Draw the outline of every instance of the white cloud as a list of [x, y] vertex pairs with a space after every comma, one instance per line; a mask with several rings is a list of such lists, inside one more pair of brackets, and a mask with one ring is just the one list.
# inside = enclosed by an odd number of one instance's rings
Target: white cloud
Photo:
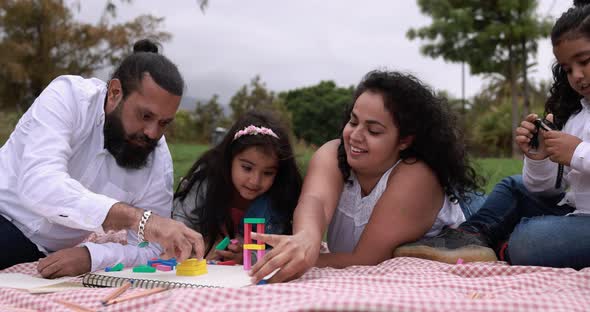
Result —
[[[461, 66], [425, 57], [419, 53], [420, 42], [408, 40], [404, 35], [409, 28], [428, 25], [431, 19], [421, 15], [415, 1], [367, 0], [314, 0], [253, 0], [249, 1], [211, 0], [205, 14], [200, 11], [196, 0], [136, 0], [129, 4], [118, 3], [118, 20], [123, 21], [145, 13], [166, 17], [164, 29], [173, 34], [173, 39], [164, 45], [164, 54], [177, 63], [187, 82], [187, 94], [199, 98], [208, 98], [213, 94], [220, 94], [222, 102], [226, 102], [237, 89], [258, 74], [271, 90], [280, 91], [315, 84], [322, 80], [333, 80], [343, 86], [356, 84], [367, 71], [379, 67], [405, 71], [413, 73], [436, 89], [444, 89], [457, 97], [461, 96]], [[551, 79], [550, 65], [553, 59], [552, 51], [548, 40], [542, 40], [539, 47], [538, 64], [533, 79]], [[540, 0], [539, 14], [558, 16], [569, 7], [571, 1]], [[96, 22], [104, 2], [84, 1], [77, 16], [83, 21]], [[482, 78], [469, 75], [466, 84], [466, 96], [472, 96], [482, 88]], [[100, 78], [106, 78], [108, 74], [102, 73]]]

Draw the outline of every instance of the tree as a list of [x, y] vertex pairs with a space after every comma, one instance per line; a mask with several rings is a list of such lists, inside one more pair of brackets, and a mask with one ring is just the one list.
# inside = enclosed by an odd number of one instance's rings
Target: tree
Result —
[[331, 139], [338, 138], [342, 123], [343, 112], [346, 106], [352, 102], [353, 87], [345, 88], [337, 87], [333, 81], [322, 81], [314, 86], [306, 87], [288, 91], [280, 94], [288, 110], [292, 113], [293, 129], [294, 133], [297, 138], [302, 139], [311, 144], [320, 145]]
[[[536, 0], [493, 0], [485, 1], [463, 0], [417, 0], [423, 14], [431, 16], [433, 20], [431, 25], [417, 29], [411, 29], [406, 33], [409, 39], [419, 38], [428, 42], [421, 47], [421, 52], [425, 55], [435, 58], [439, 57], [452, 62], [464, 62], [470, 65], [472, 74], [491, 73], [500, 73], [511, 83], [512, 131], [513, 138], [515, 134], [515, 130], [521, 118], [517, 100], [517, 75], [519, 67], [523, 72], [525, 78], [528, 65], [528, 58], [536, 56], [538, 39], [547, 36], [550, 29], [551, 24], [547, 18], [541, 18], [534, 13], [538, 5]], [[512, 156], [518, 155], [518, 149], [513, 139], [512, 147]]]
[[197, 101], [197, 103], [194, 114], [195, 125], [197, 137], [200, 141], [206, 142], [209, 141], [212, 130], [216, 127], [223, 125], [225, 116], [222, 108], [218, 101], [218, 95], [214, 94], [212, 98], [205, 103], [201, 101]]
[[[465, 131], [470, 145], [470, 151], [477, 155], [494, 156], [506, 156], [511, 154], [512, 139], [511, 128], [511, 83], [502, 76], [498, 74], [487, 75], [487, 84], [483, 87], [482, 91], [473, 98], [473, 103], [464, 119], [472, 121], [466, 125]], [[544, 104], [547, 98], [548, 90], [550, 84], [543, 81], [537, 84], [528, 82], [529, 95], [531, 103], [532, 110], [540, 113], [544, 111]], [[522, 86], [519, 85], [518, 93], [522, 95], [518, 100], [523, 100]]]
[[277, 98], [274, 92], [268, 90], [258, 75], [251, 80], [249, 85], [242, 86], [232, 97], [229, 104], [232, 111], [232, 120], [235, 121], [246, 112], [250, 110], [260, 110], [271, 111], [275, 113], [283, 124], [290, 128], [291, 124], [291, 116], [285, 107], [281, 99]]
[[97, 70], [116, 64], [131, 51], [132, 43], [141, 38], [150, 38], [160, 43], [169, 40], [172, 35], [157, 30], [164, 19], [149, 15], [142, 15], [130, 22], [118, 24], [110, 24], [106, 16], [96, 25], [74, 21], [71, 9], [67, 7], [62, 0], [0, 0], [0, 98], [1, 108], [11, 108], [23, 112], [55, 76], [66, 74], [89, 75]]

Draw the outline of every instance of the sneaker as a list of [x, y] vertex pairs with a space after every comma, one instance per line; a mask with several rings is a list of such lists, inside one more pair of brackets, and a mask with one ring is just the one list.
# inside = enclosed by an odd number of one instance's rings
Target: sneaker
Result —
[[480, 234], [466, 232], [461, 230], [449, 228], [445, 228], [441, 233], [434, 237], [424, 238], [415, 242], [402, 245], [393, 251], [393, 257], [412, 257], [425, 259], [454, 264], [456, 264], [460, 258], [465, 262], [494, 261], [498, 260], [495, 253], [484, 240]]

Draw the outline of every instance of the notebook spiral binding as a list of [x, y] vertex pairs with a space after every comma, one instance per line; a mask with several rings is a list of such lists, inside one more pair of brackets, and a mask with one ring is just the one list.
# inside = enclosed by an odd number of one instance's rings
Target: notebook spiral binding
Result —
[[[148, 289], [155, 288], [164, 288], [168, 289], [177, 288], [221, 288], [217, 286], [203, 285], [198, 285], [185, 283], [162, 281], [143, 279], [133, 279], [133, 288], [144, 288]], [[89, 273], [83, 276], [82, 281], [84, 287], [98, 288], [113, 287], [120, 287], [124, 282], [130, 279], [118, 277], [100, 275]]]

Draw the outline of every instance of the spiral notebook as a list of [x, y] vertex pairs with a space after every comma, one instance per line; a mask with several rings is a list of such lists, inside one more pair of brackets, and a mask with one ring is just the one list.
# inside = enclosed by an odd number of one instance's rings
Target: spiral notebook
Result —
[[251, 285], [250, 277], [241, 265], [232, 266], [220, 265], [207, 265], [208, 273], [198, 276], [177, 276], [175, 271], [167, 271], [169, 272], [157, 271], [154, 273], [134, 273], [130, 267], [121, 271], [111, 272], [100, 271], [87, 274], [82, 279], [83, 285], [87, 287], [119, 287], [126, 281], [133, 279], [133, 287], [148, 288], [162, 287], [165, 288], [201, 288], [205, 287], [216, 288], [239, 288]]

